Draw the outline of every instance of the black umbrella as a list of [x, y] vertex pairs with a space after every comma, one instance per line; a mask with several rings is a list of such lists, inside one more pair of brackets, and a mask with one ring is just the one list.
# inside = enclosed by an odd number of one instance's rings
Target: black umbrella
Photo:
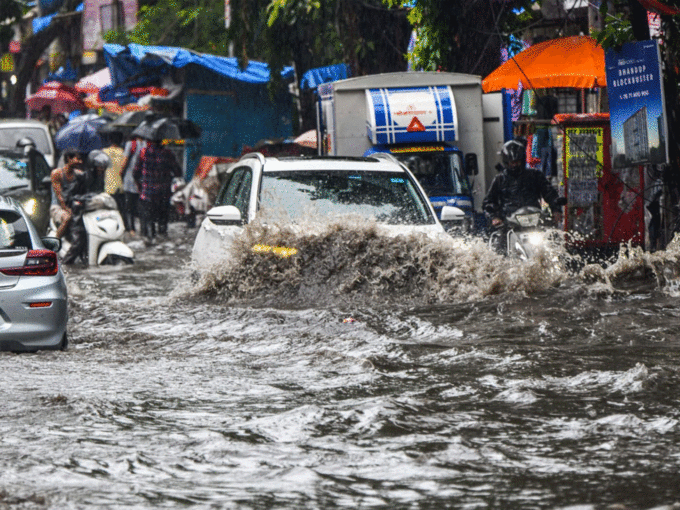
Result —
[[145, 139], [154, 141], [171, 140], [181, 140], [189, 138], [198, 138], [201, 133], [201, 128], [191, 121], [183, 119], [171, 118], [164, 117], [162, 118], [145, 120], [131, 132], [131, 136], [137, 136]]
[[178, 125], [167, 118], [145, 120], [135, 128], [131, 134], [134, 137], [138, 137], [155, 142], [159, 142], [165, 140], [177, 140], [181, 139], [180, 133]]
[[154, 115], [146, 111], [129, 111], [124, 113], [112, 122], [103, 127], [100, 131], [101, 133], [105, 134], [113, 132], [117, 132], [122, 134], [124, 138], [128, 138], [134, 129], [149, 116]]

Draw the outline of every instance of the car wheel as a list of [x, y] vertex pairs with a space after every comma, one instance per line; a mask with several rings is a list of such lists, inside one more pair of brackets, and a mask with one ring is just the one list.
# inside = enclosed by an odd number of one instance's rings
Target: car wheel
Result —
[[64, 351], [66, 351], [68, 348], [68, 336], [66, 332], [65, 332], [62, 339], [61, 343], [59, 345], [59, 350]]

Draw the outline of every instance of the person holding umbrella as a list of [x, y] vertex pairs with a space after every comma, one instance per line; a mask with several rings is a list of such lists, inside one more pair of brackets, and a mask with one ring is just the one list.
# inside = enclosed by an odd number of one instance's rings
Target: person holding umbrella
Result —
[[167, 235], [170, 196], [172, 179], [181, 176], [181, 169], [174, 154], [161, 143], [169, 134], [162, 118], [139, 130], [138, 135], [147, 140], [147, 144], [141, 152], [133, 171], [133, 175], [139, 190], [139, 202], [142, 219], [142, 233], [149, 239], [153, 239], [156, 234], [156, 224], [158, 224], [158, 234]]

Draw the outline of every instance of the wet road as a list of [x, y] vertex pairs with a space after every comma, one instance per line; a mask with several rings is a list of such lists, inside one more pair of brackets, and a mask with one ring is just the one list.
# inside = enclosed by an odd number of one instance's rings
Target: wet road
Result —
[[69, 269], [71, 346], [67, 352], [0, 354], [0, 509], [198, 508], [291, 509], [376, 508], [568, 508], [651, 508], [680, 501], [680, 354], [680, 313], [676, 280], [680, 250], [657, 255], [635, 254], [606, 271], [593, 267], [575, 276], [547, 264], [517, 265], [490, 254], [483, 245], [464, 248], [431, 246], [422, 240], [384, 242], [366, 231], [336, 230], [314, 241], [298, 239], [303, 254], [294, 261], [247, 254], [234, 266], [214, 271], [196, 282], [187, 263], [193, 236], [174, 224], [169, 239], [148, 247], [133, 242], [139, 260], [133, 267]]

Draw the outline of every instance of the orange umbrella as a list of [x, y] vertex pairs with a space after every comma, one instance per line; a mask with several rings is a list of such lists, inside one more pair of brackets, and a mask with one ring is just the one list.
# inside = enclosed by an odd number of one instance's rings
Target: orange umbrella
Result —
[[532, 89], [549, 88], [589, 88], [606, 86], [604, 50], [591, 36], [573, 36], [550, 40], [531, 46], [503, 64], [485, 78], [482, 82], [483, 92], [492, 92], [504, 89], [517, 89], [520, 82], [524, 88]]

